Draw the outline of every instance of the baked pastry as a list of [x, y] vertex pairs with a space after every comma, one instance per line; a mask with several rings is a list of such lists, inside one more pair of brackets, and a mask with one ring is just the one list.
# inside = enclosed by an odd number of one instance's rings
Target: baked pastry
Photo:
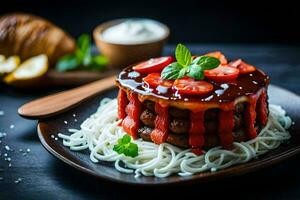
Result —
[[50, 64], [54, 65], [59, 58], [66, 54], [74, 52], [76, 47], [75, 40], [65, 32], [50, 22], [42, 18], [28, 14], [16, 13], [3, 16], [0, 19], [0, 53], [6, 56], [17, 55], [23, 60], [35, 56], [42, 54], [47, 54]]

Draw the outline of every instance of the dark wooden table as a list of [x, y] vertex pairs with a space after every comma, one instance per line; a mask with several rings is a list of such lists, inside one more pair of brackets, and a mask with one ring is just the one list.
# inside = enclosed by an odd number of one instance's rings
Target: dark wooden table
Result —
[[[0, 84], [0, 110], [4, 111], [4, 115], [0, 117], [0, 133], [6, 132], [8, 136], [1, 138], [0, 151], [0, 199], [118, 199], [151, 198], [156, 199], [164, 195], [186, 198], [209, 198], [225, 197], [249, 199], [300, 199], [300, 155], [269, 168], [241, 176], [229, 178], [208, 183], [195, 185], [186, 185], [178, 187], [142, 188], [135, 188], [103, 181], [84, 174], [66, 165], [48, 153], [40, 143], [36, 131], [37, 122], [23, 119], [17, 115], [17, 108], [24, 103], [36, 98], [63, 89], [59, 88], [34, 92], [16, 90]], [[188, 45], [194, 54], [214, 50], [221, 50], [231, 59], [240, 57], [261, 68], [271, 76], [271, 83], [278, 85], [300, 94], [300, 47], [266, 45]], [[168, 46], [165, 50], [165, 54], [172, 54], [173, 46]], [[6, 145], [10, 148], [8, 152]], [[6, 160], [10, 158], [10, 163]]]

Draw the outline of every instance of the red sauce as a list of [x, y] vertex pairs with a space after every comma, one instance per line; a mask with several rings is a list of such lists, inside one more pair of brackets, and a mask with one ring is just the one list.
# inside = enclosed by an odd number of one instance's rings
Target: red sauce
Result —
[[151, 132], [150, 136], [152, 141], [157, 144], [159, 144], [164, 143], [167, 138], [168, 134], [169, 120], [169, 115], [168, 111], [169, 109], [168, 107], [164, 107], [158, 103], [156, 103], [155, 106], [155, 111], [157, 114], [155, 121], [155, 129]]
[[126, 116], [126, 112], [125, 109], [129, 102], [127, 98], [127, 94], [126, 91], [122, 90], [119, 90], [118, 97], [118, 118], [123, 120]]
[[129, 103], [126, 107], [127, 116], [123, 119], [122, 124], [123, 129], [135, 139], [137, 139], [138, 138], [137, 133], [140, 126], [140, 122], [139, 118], [141, 113], [141, 103], [138, 99], [137, 94], [133, 93], [129, 93], [128, 95]]
[[219, 113], [219, 122], [218, 131], [221, 144], [224, 148], [231, 148], [233, 143], [233, 137], [232, 133], [234, 125], [234, 110], [226, 111], [221, 110]]
[[252, 139], [256, 137], [257, 135], [257, 131], [255, 127], [256, 113], [256, 105], [258, 97], [256, 95], [251, 97], [249, 102], [246, 107], [246, 109], [244, 113], [244, 118], [245, 128], [244, 130], [248, 139]]
[[195, 112], [190, 112], [190, 116], [191, 124], [189, 131], [189, 145], [193, 148], [202, 148], [202, 147], [204, 144], [204, 135], [205, 131], [204, 122], [204, 112], [199, 112], [193, 113]]
[[267, 94], [265, 90], [264, 89], [260, 96], [258, 100], [257, 105], [256, 111], [258, 116], [257, 115], [258, 121], [259, 121], [261, 125], [265, 126], [267, 124], [268, 118], [268, 111], [267, 98]]

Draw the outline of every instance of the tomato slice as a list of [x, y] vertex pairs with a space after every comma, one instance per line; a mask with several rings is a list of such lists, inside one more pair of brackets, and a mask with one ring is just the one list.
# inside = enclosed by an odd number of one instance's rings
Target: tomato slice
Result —
[[145, 78], [144, 76], [143, 81], [150, 85], [150, 86], [155, 87], [159, 86], [159, 85], [170, 88], [173, 84], [173, 81], [169, 80], [164, 80], [161, 78], [159, 73], [150, 73], [152, 74], [148, 74]]
[[174, 59], [170, 56], [165, 57], [153, 58], [143, 62], [136, 64], [138, 65], [133, 66], [133, 70], [134, 70], [141, 73], [148, 73], [161, 72], [164, 68], [165, 67], [170, 64], [173, 60]]
[[203, 81], [195, 81], [193, 78], [186, 77], [179, 79], [175, 80], [174, 84], [173, 85], [174, 89], [176, 89], [179, 93], [184, 94], [197, 95], [201, 95], [206, 94], [212, 91], [213, 89], [213, 85], [207, 82]]
[[239, 70], [233, 67], [232, 67], [225, 65], [220, 65], [220, 66], [211, 70], [205, 70], [204, 73], [207, 78], [214, 81], [219, 82], [229, 82], [234, 80], [238, 77], [239, 71]]
[[229, 63], [229, 66], [231, 66], [239, 69], [239, 72], [242, 74], [250, 73], [256, 70], [257, 69], [253, 66], [249, 64], [248, 64], [242, 60], [240, 59], [233, 61]]
[[219, 51], [214, 51], [216, 52], [211, 52], [204, 55], [214, 57], [220, 60], [221, 64], [224, 65], [228, 63], [228, 62], [224, 54], [223, 54]]

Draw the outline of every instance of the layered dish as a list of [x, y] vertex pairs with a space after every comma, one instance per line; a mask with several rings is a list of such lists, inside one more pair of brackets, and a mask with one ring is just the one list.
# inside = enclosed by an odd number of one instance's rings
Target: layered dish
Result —
[[136, 178], [143, 176], [152, 176], [163, 178], [175, 174], [182, 176], [189, 176], [207, 171], [213, 172], [238, 164], [248, 162], [273, 149], [277, 148], [285, 141], [291, 139], [288, 129], [292, 124], [292, 120], [280, 106], [268, 103], [268, 92], [269, 78], [263, 71], [240, 59], [230, 61], [219, 51], [196, 56], [192, 56], [188, 48], [179, 43], [175, 51], [175, 57], [169, 56], [150, 59], [125, 68], [117, 77], [116, 84], [119, 90], [117, 98], [113, 99], [106, 98], [102, 99], [98, 110], [81, 124], [79, 129], [70, 129], [71, 134], [57, 134], [63, 140], [63, 144], [73, 150], [79, 151], [89, 149], [91, 162], [113, 162], [115, 169], [123, 173], [134, 173]]
[[[135, 139], [139, 138], [159, 144], [166, 142], [185, 149], [192, 148], [195, 152], [201, 150], [221, 145], [225, 148], [231, 148], [233, 143], [245, 141], [255, 138], [257, 134], [267, 123], [268, 113], [267, 88], [269, 83], [269, 78], [265, 73], [240, 59], [228, 62], [224, 55], [219, 52], [213, 52], [206, 55], [220, 59], [220, 65], [216, 68], [204, 71], [204, 78], [201, 80], [196, 80], [187, 76], [173, 80], [165, 80], [159, 76], [163, 69], [173, 61], [173, 57], [163, 57], [147, 61], [136, 66], [132, 66], [125, 69], [118, 75], [117, 84], [119, 86], [118, 105], [118, 110], [119, 118], [122, 119], [122, 128]], [[196, 55], [191, 59], [197, 60]]]

